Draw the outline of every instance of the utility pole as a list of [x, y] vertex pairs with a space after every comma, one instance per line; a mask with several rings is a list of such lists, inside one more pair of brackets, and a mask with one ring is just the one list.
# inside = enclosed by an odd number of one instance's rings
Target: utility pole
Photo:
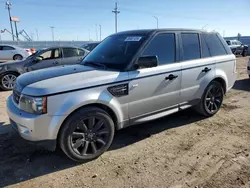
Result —
[[52, 37], [54, 43], [54, 28], [56, 27], [52, 26], [51, 27]]
[[158, 17], [154, 16], [152, 16], [156, 19], [157, 25], [157, 30], [158, 28]]
[[113, 11], [112, 11], [115, 15], [115, 31], [117, 34], [117, 16], [120, 12], [119, 10], [118, 12], [117, 2], [115, 2], [115, 7]]
[[38, 28], [37, 30], [36, 28], [36, 32], [37, 42], [39, 39]]
[[96, 41], [98, 41], [98, 37], [97, 24], [95, 24], [95, 28], [96, 36]]
[[88, 29], [89, 39], [90, 42], [90, 29]]
[[12, 5], [10, 1], [8, 0], [6, 0], [6, 9], [8, 10], [10, 23], [12, 36], [13, 42], [14, 40], [13, 28], [11, 18], [10, 8], [11, 10], [11, 5]]
[[102, 30], [101, 25], [99, 25], [100, 33], [100, 42], [102, 39], [101, 38], [101, 34]]

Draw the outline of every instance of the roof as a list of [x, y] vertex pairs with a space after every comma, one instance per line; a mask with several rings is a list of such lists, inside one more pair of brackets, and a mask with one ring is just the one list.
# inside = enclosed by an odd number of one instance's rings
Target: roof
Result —
[[[193, 29], [177, 28], [164, 28], [160, 29], [149, 29], [133, 30], [119, 32], [113, 35], [121, 35], [125, 34], [132, 35], [147, 35], [155, 32], [168, 31], [173, 31], [173, 32], [175, 31], [190, 32], [194, 31], [192, 32], [199, 32], [208, 33], [207, 31], [199, 29]], [[208, 32], [211, 33], [218, 33], [216, 32]]]

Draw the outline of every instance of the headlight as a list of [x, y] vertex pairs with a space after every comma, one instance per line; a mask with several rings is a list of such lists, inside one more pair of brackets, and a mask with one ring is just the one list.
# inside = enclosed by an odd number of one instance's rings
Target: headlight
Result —
[[30, 113], [37, 114], [42, 114], [47, 113], [47, 97], [33, 97], [25, 95], [21, 95], [19, 105], [20, 103], [20, 108], [25, 111]]
[[0, 67], [0, 72], [3, 68], [4, 67]]

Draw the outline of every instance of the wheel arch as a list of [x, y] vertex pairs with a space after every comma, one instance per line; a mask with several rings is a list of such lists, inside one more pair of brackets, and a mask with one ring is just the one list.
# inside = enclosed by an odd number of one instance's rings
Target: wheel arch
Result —
[[22, 54], [18, 53], [14, 55], [13, 54], [13, 59], [14, 61], [14, 57], [18, 55], [22, 57], [23, 59], [24, 56]]
[[211, 81], [216, 81], [220, 83], [222, 85], [224, 94], [226, 94], [227, 90], [227, 88], [226, 81], [221, 77], [217, 77]]
[[98, 103], [89, 103], [91, 104], [87, 104], [80, 107], [72, 111], [62, 122], [57, 132], [57, 134], [56, 138], [58, 139], [61, 131], [64, 124], [72, 115], [76, 113], [80, 110], [84, 108], [93, 107], [99, 108], [103, 110], [110, 116], [114, 123], [116, 131], [118, 128], [118, 118], [116, 114], [113, 109], [108, 106], [104, 104]]

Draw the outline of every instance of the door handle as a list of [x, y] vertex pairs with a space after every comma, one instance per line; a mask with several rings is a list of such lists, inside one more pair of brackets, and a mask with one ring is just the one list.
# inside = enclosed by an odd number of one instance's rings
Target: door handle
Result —
[[169, 76], [165, 77], [165, 80], [172, 80], [177, 78], [179, 76], [177, 75], [170, 74]]
[[53, 64], [59, 64], [59, 62], [58, 61], [54, 61]]
[[212, 69], [210, 68], [206, 67], [201, 71], [205, 73], [210, 71]]
[[78, 58], [79, 62], [80, 61], [84, 58]]

